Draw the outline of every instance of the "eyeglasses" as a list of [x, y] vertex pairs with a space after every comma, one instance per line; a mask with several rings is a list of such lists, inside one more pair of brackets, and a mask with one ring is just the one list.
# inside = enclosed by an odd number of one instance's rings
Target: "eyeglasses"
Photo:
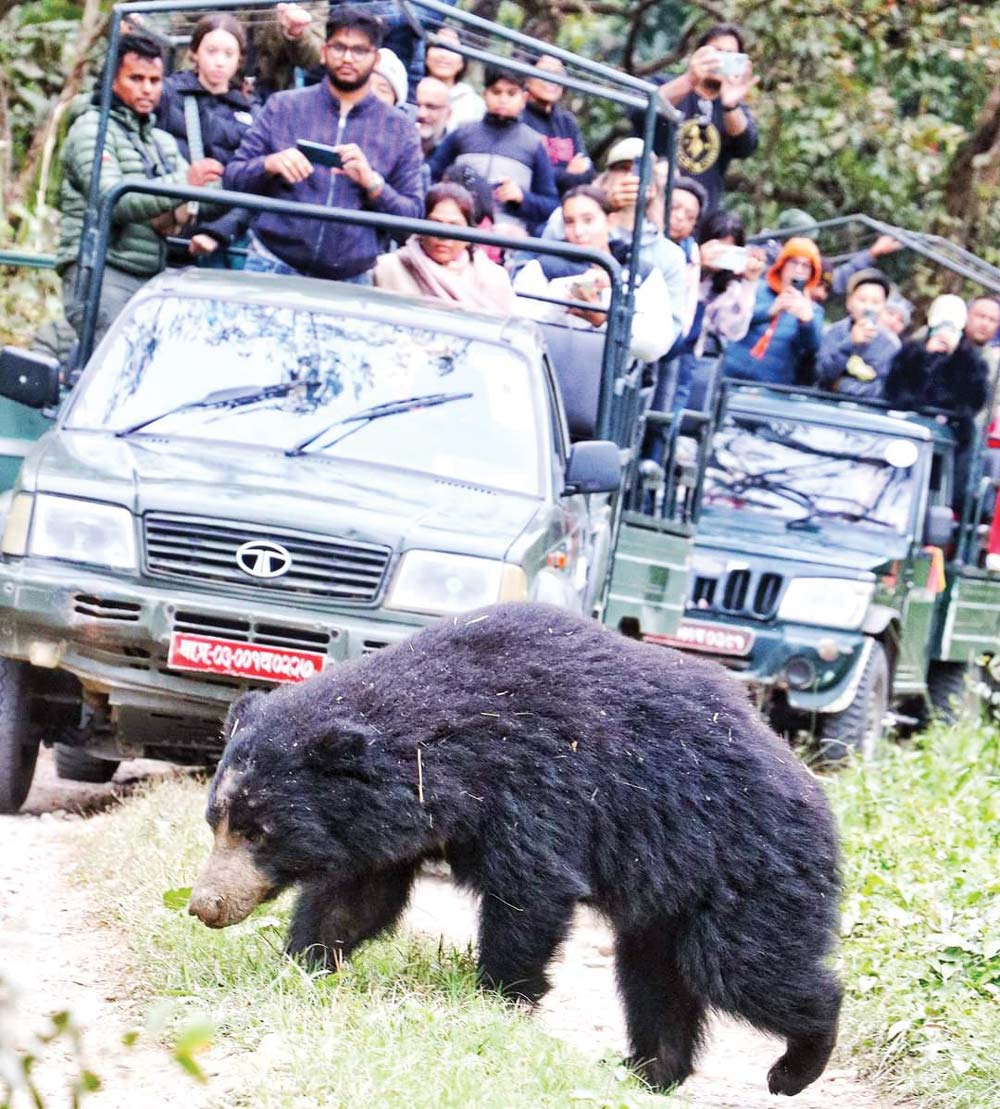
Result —
[[327, 43], [326, 49], [327, 54], [335, 60], [341, 60], [349, 55], [360, 60], [369, 58], [376, 53], [376, 49], [371, 46], [346, 45], [338, 42]]

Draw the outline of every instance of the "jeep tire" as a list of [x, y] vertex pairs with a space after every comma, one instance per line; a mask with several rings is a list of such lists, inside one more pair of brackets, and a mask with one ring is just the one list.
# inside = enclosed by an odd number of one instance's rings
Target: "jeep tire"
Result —
[[29, 670], [26, 663], [0, 657], [0, 814], [8, 815], [18, 812], [29, 791], [37, 759], [40, 741], [30, 726], [28, 687]]
[[845, 761], [851, 753], [862, 758], [872, 758], [884, 736], [885, 727], [884, 723], [888, 707], [890, 678], [887, 656], [881, 642], [874, 641], [853, 702], [841, 712], [819, 716], [817, 732], [819, 759], [820, 763], [833, 764]]
[[58, 776], [62, 779], [86, 783], [101, 784], [110, 782], [120, 764], [120, 760], [99, 758], [81, 748], [57, 743], [55, 747], [55, 759]]

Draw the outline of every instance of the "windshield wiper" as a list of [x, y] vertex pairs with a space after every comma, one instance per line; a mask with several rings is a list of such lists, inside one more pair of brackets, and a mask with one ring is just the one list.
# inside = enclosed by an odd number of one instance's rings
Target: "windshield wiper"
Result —
[[126, 437], [154, 423], [173, 415], [190, 410], [218, 407], [223, 408], [234, 408], [285, 395], [303, 382], [298, 381], [289, 381], [280, 384], [265, 386], [245, 386], [216, 390], [196, 401], [187, 402], [153, 416], [144, 419], [115, 432], [116, 437]]
[[285, 450], [286, 456], [293, 456], [305, 453], [306, 449], [334, 428], [347, 424], [356, 424], [344, 434], [322, 445], [324, 447], [329, 447], [376, 419], [421, 408], [432, 407], [463, 399], [470, 399], [474, 395], [470, 392], [434, 393], [402, 398], [369, 407], [330, 423], [317, 432], [298, 442]]

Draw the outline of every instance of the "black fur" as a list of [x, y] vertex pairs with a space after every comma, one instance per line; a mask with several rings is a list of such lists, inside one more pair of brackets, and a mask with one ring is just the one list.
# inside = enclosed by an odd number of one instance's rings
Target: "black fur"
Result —
[[968, 339], [963, 338], [951, 354], [928, 352], [920, 340], [906, 340], [894, 356], [885, 386], [885, 400], [901, 408], [935, 408], [950, 413], [963, 430], [972, 425], [972, 420], [983, 408], [987, 400], [988, 372], [982, 357]]
[[617, 969], [636, 1066], [654, 1085], [668, 1087], [690, 1075], [708, 1007], [723, 1010], [788, 1040], [788, 1049], [769, 1074], [770, 1090], [794, 1095], [822, 1072], [835, 1040], [841, 989], [826, 964], [835, 940], [839, 886], [834, 822], [820, 787], [752, 710], [742, 689], [717, 664], [628, 640], [589, 621], [540, 605], [505, 605], [439, 623], [407, 641], [304, 683], [242, 697], [230, 710], [230, 736], [211, 795], [228, 769], [239, 772], [229, 825], [252, 840], [255, 862], [279, 887], [301, 882], [288, 948], [336, 964], [358, 944], [396, 923], [422, 859], [445, 856], [458, 882], [481, 896], [479, 959], [482, 981], [513, 997], [536, 1001], [547, 990], [546, 966], [565, 937], [575, 905], [583, 901], [604, 913], [615, 933]]

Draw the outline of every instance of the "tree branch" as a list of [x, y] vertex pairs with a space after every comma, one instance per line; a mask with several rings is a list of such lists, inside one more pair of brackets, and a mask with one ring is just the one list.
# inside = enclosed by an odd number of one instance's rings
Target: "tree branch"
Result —
[[62, 118], [79, 91], [86, 73], [91, 49], [106, 31], [111, 14], [101, 14], [99, 0], [85, 0], [79, 36], [66, 80], [44, 124], [34, 134], [17, 177], [8, 190], [7, 203], [23, 201], [40, 166], [37, 202], [39, 206], [44, 204], [52, 158]]

